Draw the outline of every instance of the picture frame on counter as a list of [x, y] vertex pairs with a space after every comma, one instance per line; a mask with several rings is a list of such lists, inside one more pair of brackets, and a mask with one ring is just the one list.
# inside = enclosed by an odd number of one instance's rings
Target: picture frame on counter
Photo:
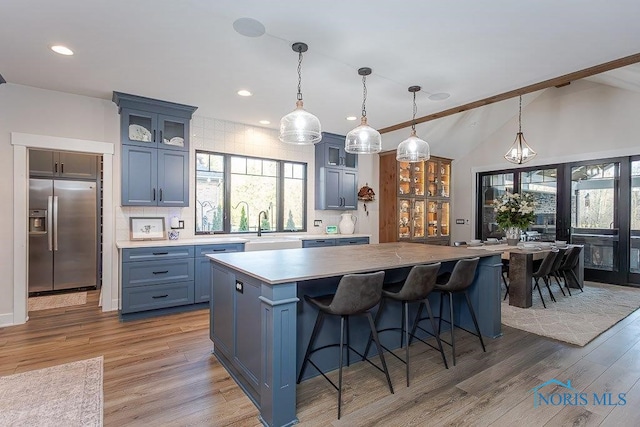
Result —
[[166, 225], [164, 217], [130, 217], [130, 240], [134, 241], [137, 240], [166, 240]]

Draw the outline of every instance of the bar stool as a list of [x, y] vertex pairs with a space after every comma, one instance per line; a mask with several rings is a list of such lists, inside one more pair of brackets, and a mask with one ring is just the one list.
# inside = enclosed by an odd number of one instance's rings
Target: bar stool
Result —
[[[296, 384], [300, 383], [308, 362], [315, 367], [320, 373], [338, 392], [338, 420], [341, 414], [342, 373], [345, 336], [345, 322], [347, 326], [347, 352], [353, 351], [386, 375], [387, 382], [391, 393], [394, 393], [387, 367], [372, 317], [369, 310], [380, 302], [384, 277], [384, 271], [372, 273], [344, 275], [340, 280], [335, 294], [316, 297], [305, 296], [305, 300], [319, 310]], [[350, 346], [348, 340], [348, 326], [349, 316], [362, 315], [367, 317], [372, 334], [378, 350], [382, 368], [379, 367]], [[339, 382], [337, 387], [309, 357], [314, 353], [325, 348], [339, 346], [340, 350], [339, 357]], [[314, 349], [313, 346], [318, 335], [325, 315], [331, 315], [340, 316], [340, 343], [327, 345]]]
[[[486, 352], [486, 350], [479, 328], [476, 316], [469, 296], [467, 290], [474, 280], [475, 274], [479, 260], [479, 256], [474, 258], [464, 259], [458, 261], [446, 283], [436, 285], [434, 290], [441, 292], [440, 303], [440, 311], [439, 316], [438, 334], [440, 333], [442, 320], [449, 323], [451, 328], [451, 343], [441, 340], [452, 347], [453, 361], [455, 367], [455, 346], [454, 329], [457, 327], [479, 338], [483, 351]], [[455, 325], [454, 315], [453, 296], [456, 293], [463, 293], [473, 322], [475, 327], [476, 333], [463, 328], [459, 325]], [[449, 298], [449, 321], [443, 319], [442, 315], [443, 301], [446, 294]]]
[[[440, 351], [445, 367], [448, 369], [447, 363], [439, 336], [436, 333], [436, 325], [432, 315], [430, 305], [424, 302], [433, 289], [436, 283], [437, 274], [440, 268], [440, 263], [425, 265], [415, 265], [410, 271], [405, 281], [397, 286], [388, 290], [382, 290], [382, 298], [374, 322], [377, 327], [382, 312], [387, 300], [397, 301], [402, 303], [401, 328], [394, 327], [376, 330], [379, 333], [392, 330], [401, 331], [401, 335], [400, 348], [405, 342], [405, 360], [400, 357], [381, 344], [382, 347], [395, 357], [406, 365], [406, 374], [407, 388], [409, 385], [410, 361], [409, 354], [410, 336], [419, 340], [431, 347]], [[421, 301], [418, 317], [421, 313], [422, 307], [426, 305], [433, 332], [433, 334], [438, 344], [438, 348], [414, 335], [415, 327], [409, 333], [409, 303]], [[364, 354], [367, 357], [372, 341], [372, 335], [370, 335]]]
[[544, 308], [547, 308], [539, 285], [539, 279], [542, 278], [547, 288], [550, 297], [552, 301], [557, 302], [551, 291], [548, 278], [559, 252], [557, 250], [548, 252], [538, 268], [532, 275], [535, 282], [533, 290], [537, 288]]
[[558, 271], [563, 277], [565, 282], [565, 286], [569, 291], [568, 282], [568, 274], [572, 277], [579, 288], [583, 293], [583, 288], [579, 281], [579, 280], [574, 271], [574, 268], [578, 265], [579, 261], [579, 257], [583, 247], [577, 246], [572, 246], [567, 252], [564, 260]]

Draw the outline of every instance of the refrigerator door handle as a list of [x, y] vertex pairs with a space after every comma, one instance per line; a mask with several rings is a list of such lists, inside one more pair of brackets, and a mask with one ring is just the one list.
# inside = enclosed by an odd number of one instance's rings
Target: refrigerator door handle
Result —
[[54, 251], [58, 251], [58, 196], [53, 196], [53, 230], [54, 234], [53, 239], [53, 247]]
[[53, 196], [48, 196], [47, 223], [47, 232], [48, 246], [48, 250], [51, 251], [53, 250], [53, 242], [52, 238], [53, 222], [52, 214]]

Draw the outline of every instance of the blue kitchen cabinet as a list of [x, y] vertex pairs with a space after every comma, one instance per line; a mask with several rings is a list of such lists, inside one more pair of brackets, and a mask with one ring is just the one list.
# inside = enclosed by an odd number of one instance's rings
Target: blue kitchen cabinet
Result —
[[316, 176], [315, 174], [316, 210], [357, 210], [358, 177], [357, 166], [357, 155], [344, 152], [344, 136], [324, 133], [322, 142], [316, 145], [315, 152]]
[[185, 207], [189, 205], [189, 126], [191, 117], [196, 107], [156, 100], [117, 92], [113, 92], [113, 101], [118, 105], [121, 119], [122, 165], [122, 197], [121, 202], [122, 206], [148, 206]]
[[308, 239], [302, 240], [302, 247], [305, 248], [321, 247], [334, 246], [357, 245], [369, 244], [369, 237], [338, 237], [336, 238], [330, 238]]
[[189, 198], [189, 182], [188, 178], [189, 160], [187, 152], [168, 150], [161, 150], [145, 147], [122, 145], [122, 193], [121, 198], [122, 206], [153, 206], [176, 207], [188, 206]]
[[195, 254], [196, 258], [195, 285], [195, 303], [210, 301], [211, 290], [212, 286], [211, 275], [211, 260], [205, 255], [212, 254], [216, 254], [230, 252], [242, 252], [244, 249], [244, 243], [234, 243], [230, 244], [222, 244], [200, 245], [196, 246], [196, 250]]
[[121, 265], [122, 277], [121, 286], [122, 298], [121, 315], [127, 315], [140, 312], [194, 304], [194, 246], [186, 246], [184, 247], [160, 247], [124, 249], [122, 255], [122, 261]]

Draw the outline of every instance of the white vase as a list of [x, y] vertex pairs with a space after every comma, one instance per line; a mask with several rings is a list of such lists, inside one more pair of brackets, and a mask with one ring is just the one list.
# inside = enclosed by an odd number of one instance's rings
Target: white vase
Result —
[[358, 218], [350, 213], [345, 213], [340, 215], [342, 218], [338, 225], [340, 234], [353, 234], [355, 229], [355, 224]]

